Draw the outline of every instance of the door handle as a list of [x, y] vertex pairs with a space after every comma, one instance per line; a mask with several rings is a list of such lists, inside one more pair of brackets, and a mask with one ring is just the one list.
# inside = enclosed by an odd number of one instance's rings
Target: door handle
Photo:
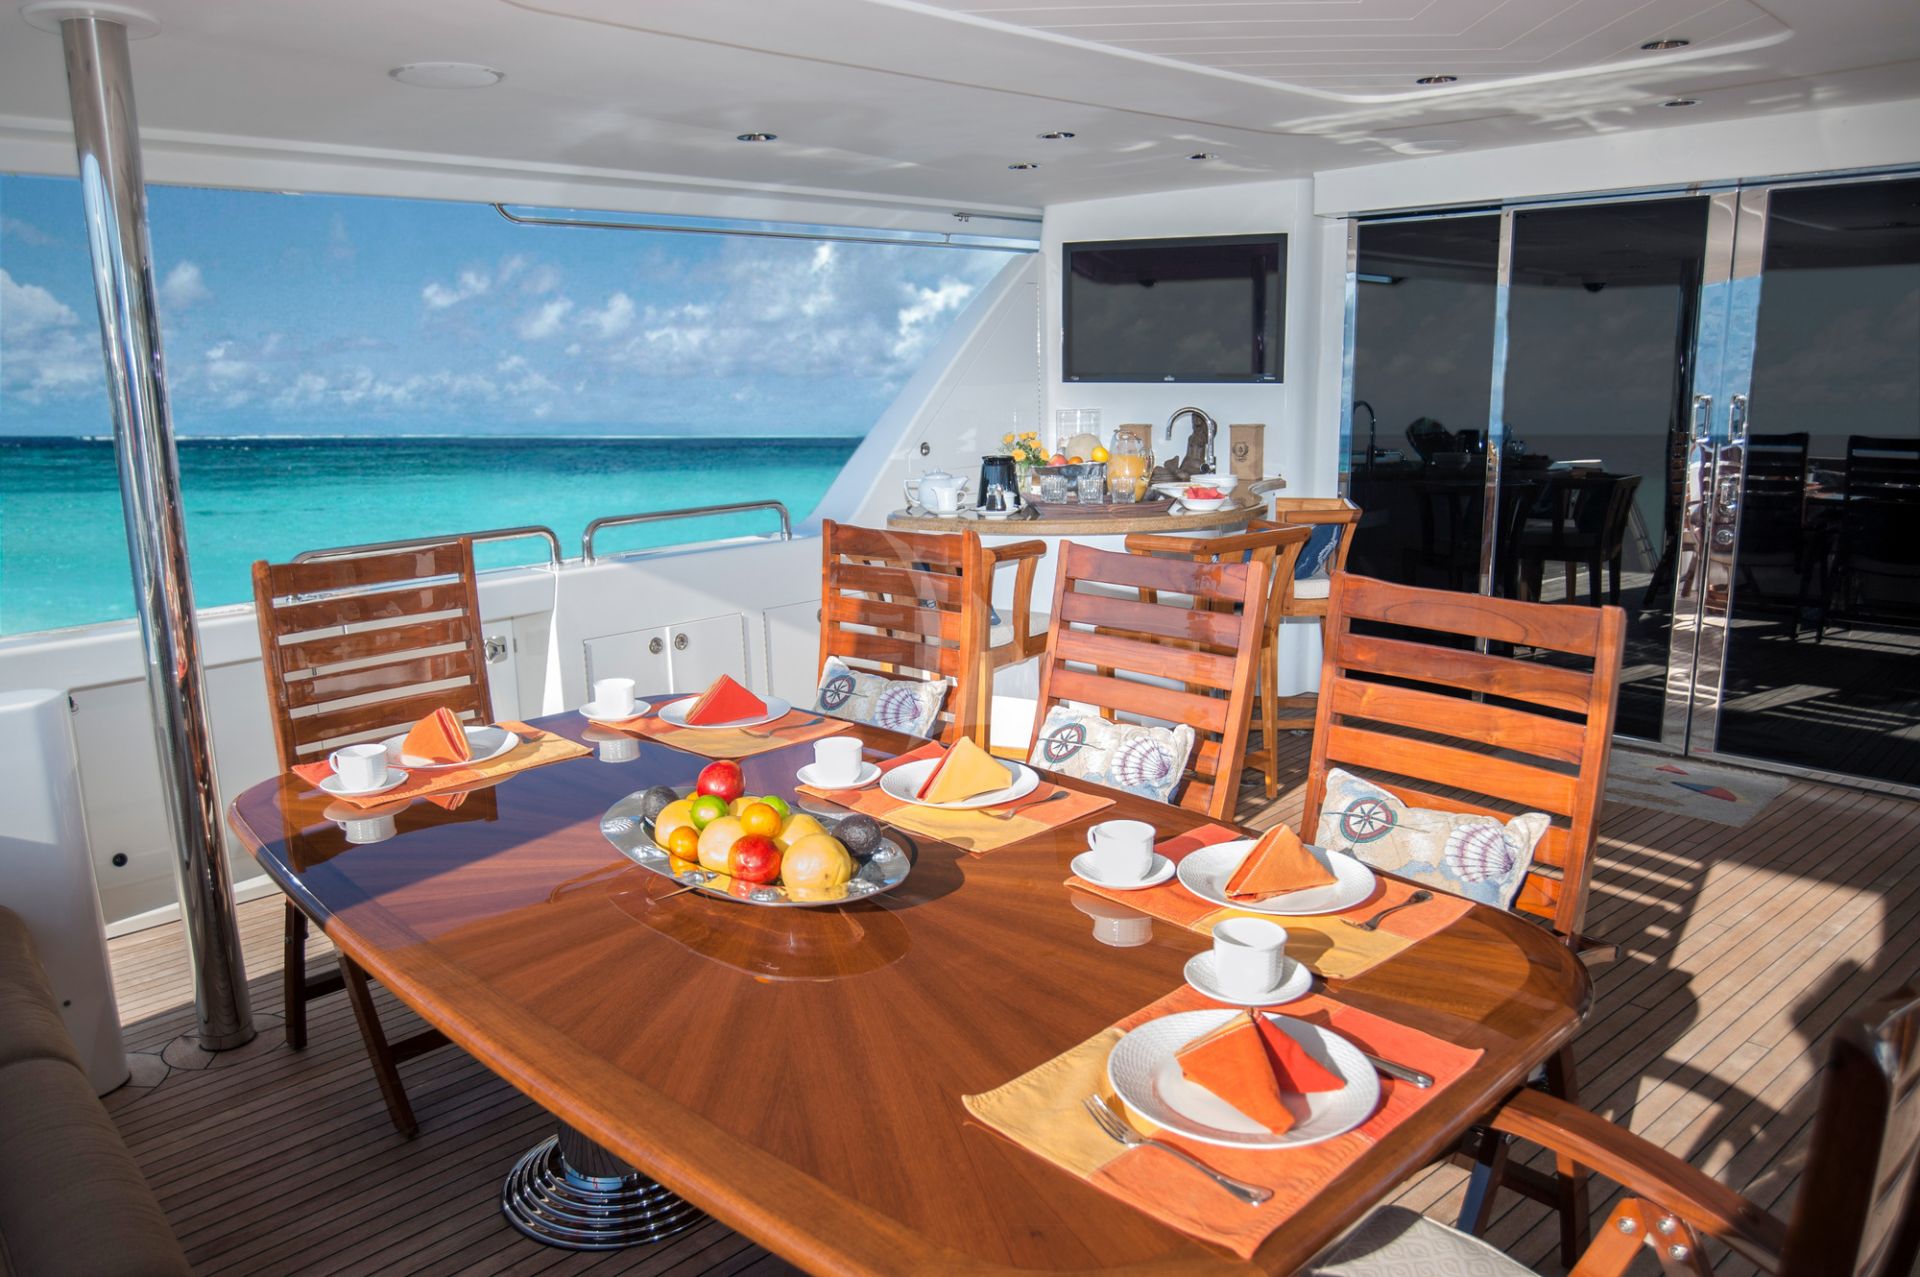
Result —
[[1748, 402], [1746, 395], [1734, 393], [1729, 400], [1729, 440], [1742, 445], [1746, 443]]
[[1696, 394], [1693, 400], [1693, 413], [1691, 423], [1690, 442], [1696, 445], [1703, 443], [1710, 434], [1710, 422], [1713, 396], [1709, 394]]

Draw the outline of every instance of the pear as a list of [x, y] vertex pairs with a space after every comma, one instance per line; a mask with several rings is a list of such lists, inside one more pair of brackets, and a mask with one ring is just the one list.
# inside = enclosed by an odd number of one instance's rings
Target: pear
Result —
[[781, 883], [792, 891], [807, 892], [821, 892], [844, 885], [854, 875], [855, 863], [851, 855], [837, 839], [823, 833], [806, 836], [794, 842], [786, 849], [781, 862]]
[[828, 833], [816, 818], [806, 813], [795, 813], [786, 819], [777, 838], [783, 849], [807, 837]]

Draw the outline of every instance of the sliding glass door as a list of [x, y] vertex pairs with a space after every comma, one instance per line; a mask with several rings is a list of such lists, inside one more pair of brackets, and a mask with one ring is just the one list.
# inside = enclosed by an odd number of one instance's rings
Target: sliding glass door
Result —
[[1629, 618], [1619, 731], [1678, 750], [1920, 786], [1920, 178], [1905, 176], [1360, 223], [1354, 230], [1350, 494], [1368, 512], [1350, 559], [1353, 570], [1410, 583], [1578, 606], [1618, 604]]

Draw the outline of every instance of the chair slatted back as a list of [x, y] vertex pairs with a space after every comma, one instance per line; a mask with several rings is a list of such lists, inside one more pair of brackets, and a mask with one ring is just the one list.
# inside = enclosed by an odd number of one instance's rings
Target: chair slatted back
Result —
[[1837, 1033], [1779, 1271], [1792, 1277], [1906, 1277], [1920, 1260], [1920, 995], [1908, 987]]
[[282, 768], [317, 760], [337, 746], [399, 733], [441, 705], [469, 724], [491, 721], [490, 695], [471, 544], [465, 539], [400, 551], [282, 564], [257, 561], [252, 568], [256, 612], [275, 741]]
[[966, 734], [985, 746], [990, 689], [982, 665], [987, 640], [991, 570], [976, 533], [940, 534], [900, 532], [840, 524], [824, 520], [819, 665], [834, 655], [853, 668], [893, 677], [948, 678], [953, 682], [942, 704], [940, 739], [950, 745]]
[[1850, 500], [1864, 497], [1898, 500], [1911, 499], [1915, 485], [1920, 485], [1920, 438], [1853, 435], [1848, 437], [1846, 453], [1845, 492]]
[[[1306, 526], [1310, 531], [1329, 526], [1336, 528], [1336, 547], [1326, 566], [1327, 575], [1344, 572], [1363, 510], [1345, 498], [1273, 498], [1273, 520], [1256, 522], [1252, 527], [1263, 528], [1275, 526]], [[1293, 601], [1292, 583], [1287, 581], [1287, 601], [1290, 606]]]
[[1145, 533], [1129, 534], [1124, 543], [1128, 554], [1176, 554], [1198, 562], [1259, 562], [1268, 568], [1264, 632], [1270, 638], [1282, 619], [1285, 602], [1290, 594], [1298, 555], [1313, 533], [1312, 527], [1295, 527], [1257, 519], [1250, 522], [1245, 532], [1203, 537]]
[[[1542, 838], [1514, 908], [1547, 919], [1565, 938], [1577, 939], [1583, 920], [1615, 718], [1625, 624], [1622, 610], [1533, 603], [1404, 586], [1344, 573], [1334, 577], [1302, 831], [1310, 839], [1318, 827], [1330, 767], [1361, 774], [1413, 806], [1510, 817], [1461, 793], [1548, 813], [1554, 823]], [[1389, 625], [1574, 657], [1588, 669], [1355, 630], [1355, 622]]]
[[[1031, 751], [1050, 707], [1066, 701], [1118, 715], [1191, 726], [1197, 737], [1180, 806], [1229, 820], [1236, 803], [1264, 617], [1268, 568], [1262, 562], [1206, 562], [1110, 552], [1063, 541], [1057, 572], [1046, 654], [1042, 664]], [[1125, 673], [1181, 683], [1173, 687], [1126, 678]]]

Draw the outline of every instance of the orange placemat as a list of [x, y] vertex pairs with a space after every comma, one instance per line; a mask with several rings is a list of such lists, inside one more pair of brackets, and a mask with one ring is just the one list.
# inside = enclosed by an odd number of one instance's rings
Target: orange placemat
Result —
[[[328, 795], [335, 800], [362, 809], [482, 787], [524, 770], [589, 754], [590, 748], [553, 733], [534, 728], [522, 722], [510, 721], [498, 724], [520, 736], [521, 743], [505, 755], [476, 766], [429, 771], [417, 769], [409, 773], [408, 779], [393, 789], [362, 797]], [[302, 780], [317, 787], [320, 781], [333, 774], [328, 763], [322, 761], [295, 766], [293, 773]]]
[[[1070, 789], [1043, 780], [1035, 790], [1008, 805], [1017, 813], [1005, 820], [978, 811], [923, 807], [900, 801], [885, 793], [877, 784], [860, 790], [826, 790], [803, 785], [801, 791], [980, 855], [1086, 817], [1114, 804], [1112, 797]], [[883, 773], [918, 760], [938, 756], [943, 747], [935, 741], [879, 764]]]
[[1168, 1154], [1147, 1148], [1126, 1149], [1102, 1133], [1082, 1105], [1087, 1095], [1102, 1095], [1119, 1111], [1125, 1111], [1106, 1082], [1106, 1059], [1123, 1034], [1141, 1023], [1175, 1013], [1222, 1006], [1185, 986], [1000, 1088], [961, 1099], [970, 1114], [1021, 1146], [1173, 1228], [1247, 1257], [1271, 1234], [1389, 1132], [1463, 1076], [1483, 1054], [1319, 995], [1311, 996], [1279, 1010], [1341, 1033], [1368, 1052], [1430, 1073], [1435, 1084], [1425, 1090], [1382, 1076], [1381, 1102], [1371, 1117], [1350, 1133], [1316, 1144], [1293, 1149], [1247, 1150], [1207, 1145], [1160, 1129], [1129, 1113], [1136, 1130], [1170, 1140], [1225, 1174], [1274, 1189], [1274, 1197], [1257, 1207], [1247, 1206]]
[[[1223, 907], [1196, 897], [1175, 878], [1154, 887], [1131, 891], [1113, 891], [1073, 875], [1066, 883], [1160, 919], [1207, 935], [1219, 921], [1234, 917], [1265, 917], [1288, 929], [1287, 953], [1325, 978], [1350, 979], [1452, 924], [1473, 908], [1470, 901], [1436, 889], [1432, 900], [1388, 916], [1374, 932], [1348, 925], [1407, 900], [1421, 886], [1379, 874], [1375, 891], [1366, 901], [1338, 913], [1313, 915], [1276, 915]], [[1159, 844], [1155, 850], [1178, 863], [1185, 855], [1197, 849], [1244, 836], [1220, 825], [1206, 825]]]
[[653, 713], [641, 718], [603, 725], [643, 736], [678, 749], [716, 759], [740, 759], [840, 732], [848, 726], [844, 722], [807, 710], [793, 710], [772, 723], [745, 729], [694, 729], [677, 727], [660, 718], [657, 705]]

